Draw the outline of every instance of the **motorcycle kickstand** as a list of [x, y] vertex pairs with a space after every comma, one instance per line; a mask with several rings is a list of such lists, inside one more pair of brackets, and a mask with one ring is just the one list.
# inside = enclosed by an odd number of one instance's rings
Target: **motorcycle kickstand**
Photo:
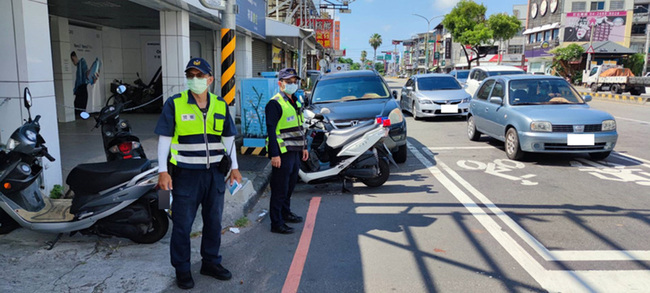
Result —
[[45, 244], [49, 246], [45, 249], [48, 250], [52, 250], [55, 245], [61, 238], [63, 234], [64, 233], [59, 233], [54, 240], [51, 241], [47, 241]]
[[343, 178], [342, 183], [342, 191], [340, 192], [345, 193], [349, 192], [351, 191], [347, 188], [347, 184], [348, 180], [345, 178]]

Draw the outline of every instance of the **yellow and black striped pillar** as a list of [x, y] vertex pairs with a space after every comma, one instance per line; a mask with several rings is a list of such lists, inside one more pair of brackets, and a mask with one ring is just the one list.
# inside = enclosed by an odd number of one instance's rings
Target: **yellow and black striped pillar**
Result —
[[236, 64], [235, 57], [236, 37], [234, 29], [222, 28], [221, 33], [221, 95], [228, 104], [232, 104], [235, 97], [236, 88], [235, 87], [235, 80]]

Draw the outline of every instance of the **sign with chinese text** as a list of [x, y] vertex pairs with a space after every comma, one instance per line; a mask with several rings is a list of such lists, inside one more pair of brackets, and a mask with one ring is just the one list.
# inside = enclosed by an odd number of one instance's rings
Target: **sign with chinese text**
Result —
[[[334, 24], [334, 49], [336, 50], [340, 50], [340, 21], [335, 21]], [[345, 56], [344, 54], [343, 56]]]
[[609, 41], [621, 43], [625, 43], [625, 36], [630, 34], [629, 30], [626, 35], [627, 25], [627, 11], [598, 11], [594, 12], [575, 12], [567, 13], [564, 24], [564, 42], [589, 42], [593, 31], [593, 41]]
[[307, 27], [313, 27], [316, 34], [316, 41], [320, 44], [325, 48], [333, 48], [334, 32], [334, 21], [331, 19], [309, 19], [304, 23], [302, 19], [298, 18], [296, 21], [296, 26], [300, 26], [306, 24]]
[[236, 25], [241, 27], [254, 33], [262, 37], [266, 37], [266, 25], [265, 27], [266, 21], [265, 19], [266, 15], [266, 1], [260, 0], [237, 0], [236, 2], [239, 8], [238, 14], [236, 16]]

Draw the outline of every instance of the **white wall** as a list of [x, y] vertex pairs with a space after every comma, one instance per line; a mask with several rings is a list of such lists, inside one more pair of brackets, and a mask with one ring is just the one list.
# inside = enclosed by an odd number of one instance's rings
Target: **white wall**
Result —
[[54, 78], [50, 35], [43, 32], [49, 32], [48, 6], [46, 0], [38, 1], [5, 0], [0, 2], [0, 53], [0, 97], [0, 140], [5, 143], [13, 131], [23, 123], [23, 119], [28, 118], [27, 113], [22, 106], [22, 95], [24, 87], [29, 87], [33, 98], [32, 115], [41, 114], [41, 134], [46, 141], [50, 154], [58, 160], [51, 162], [44, 160], [44, 187], [48, 193], [54, 184], [62, 184], [60, 154], [54, 83]]

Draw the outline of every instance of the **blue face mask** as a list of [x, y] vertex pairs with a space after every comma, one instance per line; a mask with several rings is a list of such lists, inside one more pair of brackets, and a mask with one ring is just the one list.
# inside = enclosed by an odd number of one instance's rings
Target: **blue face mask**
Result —
[[285, 87], [283, 91], [285, 93], [288, 95], [292, 95], [293, 94], [297, 91], [298, 87], [298, 86], [297, 82], [296, 84], [285, 84]]

